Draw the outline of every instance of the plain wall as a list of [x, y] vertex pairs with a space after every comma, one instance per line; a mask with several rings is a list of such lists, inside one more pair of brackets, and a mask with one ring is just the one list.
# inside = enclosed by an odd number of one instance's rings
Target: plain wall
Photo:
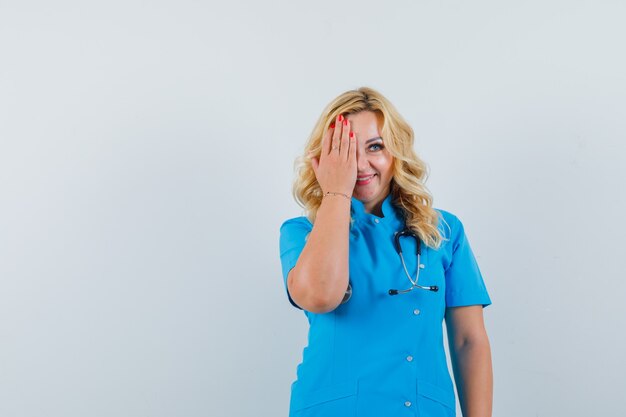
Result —
[[626, 320], [624, 263], [626, 150], [626, 59], [624, 52], [626, 5], [621, 1], [413, 1], [226, 2], [125, 0], [93, 2], [0, 1], [0, 415], [8, 417], [287, 416], [290, 386], [307, 339], [305, 315], [290, 306], [283, 287], [278, 250], [278, 228], [285, 219], [303, 214], [290, 195], [294, 163], [323, 107], [342, 91], [366, 85], [385, 93], [416, 131], [416, 150], [431, 167], [427, 183], [436, 206], [456, 214], [462, 220], [494, 303], [484, 311], [492, 349], [495, 382], [494, 417], [619, 415], [625, 383]]

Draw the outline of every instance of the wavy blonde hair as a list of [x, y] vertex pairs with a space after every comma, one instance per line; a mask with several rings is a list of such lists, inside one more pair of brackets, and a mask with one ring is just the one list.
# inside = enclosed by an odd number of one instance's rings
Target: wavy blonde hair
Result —
[[337, 97], [328, 104], [317, 121], [305, 146], [304, 153], [295, 160], [296, 175], [293, 186], [293, 196], [304, 209], [309, 220], [313, 223], [322, 201], [322, 193], [311, 164], [311, 157], [319, 157], [321, 153], [321, 145], [323, 134], [340, 113], [345, 116], [368, 110], [377, 114], [379, 122], [382, 120], [381, 132], [386, 148], [393, 157], [392, 170], [393, 174], [390, 186], [393, 204], [402, 212], [407, 227], [417, 234], [427, 246], [438, 249], [445, 238], [438, 228], [440, 215], [432, 206], [433, 198], [424, 183], [428, 175], [428, 166], [418, 157], [413, 148], [414, 140], [413, 130], [391, 103], [380, 92], [368, 87], [362, 87], [355, 90], [347, 91]]

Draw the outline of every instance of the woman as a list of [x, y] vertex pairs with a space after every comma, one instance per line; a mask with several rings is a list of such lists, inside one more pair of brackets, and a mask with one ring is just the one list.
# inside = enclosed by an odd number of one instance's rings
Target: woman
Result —
[[445, 318], [455, 382], [463, 415], [467, 417], [492, 416], [492, 372], [489, 342], [483, 323], [482, 309], [491, 302], [460, 220], [452, 213], [432, 207], [432, 198], [425, 186], [426, 166], [413, 151], [413, 131], [386, 98], [371, 88], [360, 88], [340, 95], [326, 107], [314, 128], [298, 167], [293, 191], [297, 201], [305, 208], [307, 216], [287, 220], [280, 229], [280, 249], [283, 275], [290, 303], [304, 311], [310, 324], [308, 340], [291, 392], [290, 416], [417, 416], [422, 417], [455, 416], [455, 395], [444, 352], [442, 323]]

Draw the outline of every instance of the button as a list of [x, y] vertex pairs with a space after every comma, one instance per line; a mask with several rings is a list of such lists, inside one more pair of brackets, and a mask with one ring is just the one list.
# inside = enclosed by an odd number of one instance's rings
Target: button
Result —
[[418, 315], [420, 314], [420, 310], [419, 309], [415, 309], [413, 312], [414, 315]]
[[375, 217], [374, 222], [378, 224], [380, 221], [377, 217], [376, 219]]
[[420, 264], [419, 267], [419, 268], [424, 269], [425, 268], [424, 264]]
[[410, 407], [411, 406], [411, 402], [409, 401], [407, 401], [403, 404], [407, 407]]
[[409, 363], [410, 362], [413, 360], [413, 357], [409, 355], [409, 356], [406, 357], [406, 359]]

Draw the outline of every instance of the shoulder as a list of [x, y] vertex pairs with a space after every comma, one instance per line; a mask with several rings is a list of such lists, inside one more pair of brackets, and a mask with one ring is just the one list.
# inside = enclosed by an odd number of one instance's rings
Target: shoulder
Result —
[[443, 235], [449, 238], [456, 231], [460, 228], [462, 228], [462, 223], [458, 216], [453, 213], [449, 211], [438, 208], [433, 207], [434, 210], [439, 213], [439, 225], [440, 231], [443, 225], [443, 232], [448, 232]]
[[281, 233], [291, 230], [298, 229], [303, 229], [312, 230], [313, 225], [306, 216], [301, 216], [299, 217], [291, 218], [283, 222], [280, 228]]
[[439, 213], [441, 218], [442, 216], [446, 221], [450, 222], [454, 222], [458, 221], [458, 217], [454, 214], [452, 212], [439, 208], [433, 207], [433, 209]]
[[312, 223], [305, 217], [298, 217], [284, 221], [280, 228], [280, 249], [281, 255], [295, 249], [301, 249], [303, 248], [307, 238], [312, 229]]
[[465, 238], [465, 232], [463, 224], [460, 218], [455, 214], [449, 211], [437, 208], [433, 208], [439, 213], [439, 223], [438, 228], [445, 241], [444, 246], [450, 245], [451, 249], [455, 251], [458, 246]]

